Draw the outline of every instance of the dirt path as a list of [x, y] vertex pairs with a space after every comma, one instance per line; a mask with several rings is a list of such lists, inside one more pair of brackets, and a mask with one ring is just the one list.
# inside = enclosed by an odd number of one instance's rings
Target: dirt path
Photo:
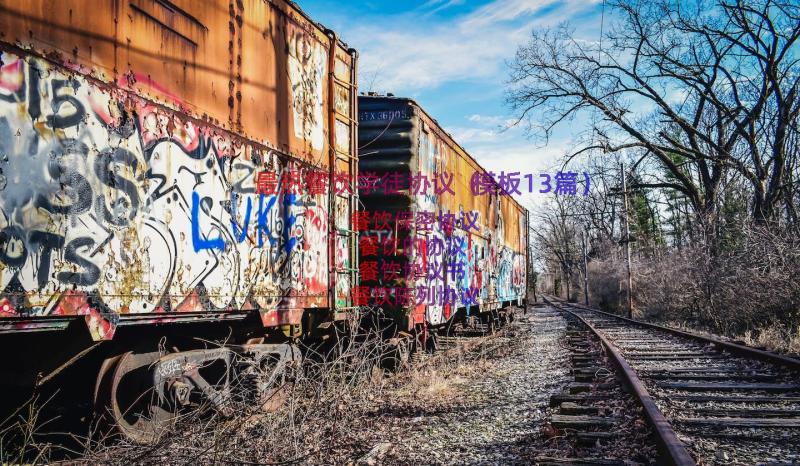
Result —
[[528, 464], [537, 453], [530, 446], [540, 436], [550, 395], [558, 391], [568, 380], [566, 351], [558, 344], [564, 334], [565, 322], [557, 313], [545, 308], [531, 308], [526, 315], [520, 314], [507, 335], [499, 337], [499, 349], [488, 354], [473, 356], [452, 367], [425, 374], [416, 374], [408, 386], [400, 387], [395, 395], [404, 398], [391, 401], [391, 406], [378, 411], [386, 433], [395, 438], [386, 437], [388, 452], [375, 464]]

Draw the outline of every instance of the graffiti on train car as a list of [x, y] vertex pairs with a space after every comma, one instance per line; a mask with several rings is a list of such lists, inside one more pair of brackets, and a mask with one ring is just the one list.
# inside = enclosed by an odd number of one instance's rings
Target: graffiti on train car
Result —
[[[475, 222], [456, 220], [453, 214], [430, 215], [437, 221], [427, 223], [420, 229], [420, 224], [406, 221], [418, 217], [425, 212], [374, 212], [355, 212], [353, 226], [361, 232], [359, 244], [362, 259], [360, 273], [362, 284], [401, 284], [405, 286], [360, 286], [353, 290], [359, 296], [358, 301], [376, 306], [384, 304], [407, 305], [424, 304], [428, 312], [443, 305], [474, 306], [490, 301], [513, 301], [525, 294], [525, 255], [505, 245], [498, 245], [499, 238], [503, 238], [503, 221], [499, 223], [497, 232], [488, 234], [492, 241], [484, 240], [476, 229]], [[413, 234], [398, 242], [393, 235], [402, 230], [413, 230]], [[436, 323], [449, 318], [443, 314], [430, 322]], [[412, 260], [398, 260], [398, 250], [406, 257]], [[491, 245], [489, 257], [485, 257], [487, 245]], [[483, 279], [487, 272], [492, 279]], [[440, 235], [430, 235], [434, 230]], [[525, 226], [522, 218], [519, 225]], [[474, 218], [479, 214], [473, 211]]]
[[[38, 59], [3, 53], [0, 73], [0, 233], [0, 316], [81, 314], [90, 312], [87, 297], [97, 298], [112, 320], [116, 313], [178, 312], [261, 308], [265, 325], [299, 322], [298, 309], [325, 305], [327, 286], [327, 195], [256, 193], [255, 172], [303, 171], [309, 169], [272, 151], [253, 146], [123, 92], [108, 90]], [[101, 332], [114, 332], [109, 324]]]
[[309, 36], [302, 28], [290, 23], [288, 46], [289, 51], [288, 66], [293, 98], [292, 103], [293, 108], [295, 137], [311, 141], [312, 147], [316, 150], [322, 149], [324, 144], [323, 107], [323, 85], [327, 70], [327, 52], [320, 43]]

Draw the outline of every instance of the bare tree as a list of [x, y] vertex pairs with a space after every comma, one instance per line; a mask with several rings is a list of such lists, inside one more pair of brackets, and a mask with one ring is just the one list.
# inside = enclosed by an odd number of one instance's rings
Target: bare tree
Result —
[[555, 196], [544, 207], [534, 214], [534, 221], [537, 227], [532, 229], [534, 250], [542, 259], [545, 267], [548, 271], [558, 273], [563, 279], [561, 283], [566, 287], [566, 297], [570, 300], [573, 296], [572, 284], [575, 280], [576, 273], [584, 273], [581, 267], [582, 259], [580, 236], [582, 230], [578, 220], [581, 216], [578, 212], [576, 201], [579, 197], [571, 197]]
[[773, 218], [779, 201], [786, 198], [789, 158], [797, 153], [792, 132], [796, 132], [799, 103], [797, 41], [800, 36], [800, 5], [793, 1], [769, 0], [612, 0], [610, 4], [619, 19], [601, 43], [580, 41], [568, 26], [533, 33], [530, 42], [519, 49], [513, 63], [508, 102], [531, 131], [547, 138], [556, 126], [588, 110], [601, 115], [572, 156], [592, 151], [604, 153], [626, 151], [637, 153], [639, 163], [652, 162], [656, 168], [640, 181], [639, 187], [673, 189], [686, 196], [699, 220], [715, 219], [721, 186], [731, 168], [744, 176], [753, 186], [753, 216], [760, 221]]

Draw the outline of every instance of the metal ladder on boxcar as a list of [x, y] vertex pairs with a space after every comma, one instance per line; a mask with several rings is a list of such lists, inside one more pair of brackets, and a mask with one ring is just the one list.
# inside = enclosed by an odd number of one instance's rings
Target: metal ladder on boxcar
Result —
[[[347, 76], [340, 71], [348, 69], [341, 60], [337, 60], [338, 42], [335, 33], [328, 33], [331, 40], [328, 71], [329, 81], [329, 124], [330, 168], [333, 174], [340, 172], [346, 173], [352, 194], [348, 193], [348, 189], [337, 192], [336, 186], [331, 183], [330, 210], [330, 230], [333, 234], [333, 240], [328, 243], [331, 248], [329, 268], [330, 302], [335, 313], [334, 320], [340, 320], [358, 309], [352, 295], [352, 288], [358, 284], [359, 277], [358, 258], [358, 233], [353, 222], [353, 215], [358, 209], [358, 201], [357, 110], [357, 54], [354, 49], [347, 50], [352, 62]], [[343, 249], [347, 251], [346, 261], [340, 263], [340, 253]], [[347, 105], [336, 105], [342, 95], [346, 96]], [[347, 141], [337, 141], [337, 135], [347, 134]], [[346, 128], [346, 132], [337, 131], [338, 127]]]

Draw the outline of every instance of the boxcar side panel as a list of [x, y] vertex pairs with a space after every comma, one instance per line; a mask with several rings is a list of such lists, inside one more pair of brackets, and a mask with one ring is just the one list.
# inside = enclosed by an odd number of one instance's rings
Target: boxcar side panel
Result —
[[[167, 322], [198, 313], [220, 314], [260, 310], [264, 326], [299, 324], [304, 309], [333, 307], [329, 297], [331, 255], [348, 256], [348, 251], [330, 251], [330, 192], [311, 193], [307, 174], [321, 169], [329, 179], [329, 113], [335, 104], [329, 101], [330, 38], [294, 8], [282, 2], [203, 2], [142, 0], [99, 2], [88, 19], [85, 2], [0, 1], [3, 48], [0, 76], [0, 331], [22, 331], [47, 326], [47, 317], [85, 315], [96, 340], [111, 338], [118, 323], [126, 320]], [[337, 43], [334, 48], [337, 77], [345, 84], [351, 82], [354, 59]], [[273, 174], [272, 184], [296, 178], [293, 188], [265, 191], [258, 174]], [[355, 101], [346, 89], [334, 102], [339, 111], [351, 114]], [[353, 154], [349, 134], [342, 151]], [[349, 217], [339, 227], [349, 228]]]
[[526, 236], [525, 213], [516, 202], [508, 196], [501, 196], [500, 205], [502, 224], [502, 234], [498, 239], [501, 245], [498, 261], [498, 299], [503, 302], [525, 297], [525, 283], [527, 247], [525, 241]]
[[[87, 3], [83, 0], [1, 0], [0, 6], [1, 41], [29, 49], [78, 71], [209, 123], [318, 166], [328, 166], [327, 77], [330, 39], [312, 22], [285, 1], [248, 0], [233, 2], [225, 0], [200, 1], [182, 0], [113, 0]], [[351, 58], [344, 58], [345, 66], [352, 66]]]
[[[494, 194], [473, 195], [472, 174], [486, 171], [472, 158], [414, 102], [409, 99], [363, 95], [360, 99], [361, 115], [360, 144], [362, 148], [360, 163], [362, 174], [386, 177], [396, 174], [411, 180], [399, 193], [387, 194], [379, 189], [362, 191], [362, 199], [371, 216], [387, 210], [396, 218], [399, 213], [410, 213], [414, 221], [403, 225], [397, 220], [392, 229], [364, 231], [361, 236], [393, 240], [399, 245], [409, 244], [409, 239], [419, 240], [412, 248], [399, 250], [397, 257], [383, 255], [376, 258], [362, 253], [362, 264], [368, 262], [380, 272], [383, 266], [397, 260], [412, 265], [405, 270], [421, 269], [426, 275], [387, 281], [369, 280], [364, 285], [381, 290], [386, 289], [410, 288], [416, 300], [413, 306], [397, 310], [409, 316], [409, 323], [438, 325], [446, 322], [459, 310], [490, 310], [524, 299], [524, 289], [518, 285], [525, 275], [512, 277], [514, 264], [525, 263], [526, 250], [521, 241], [524, 211], [511, 197]], [[462, 222], [465, 214], [478, 215], [473, 229], [458, 223], [451, 233], [444, 230], [440, 222], [429, 217], [425, 222], [425, 213], [431, 213], [437, 218], [444, 213], [452, 214]], [[443, 290], [455, 290], [455, 294], [443, 300]], [[437, 244], [445, 244], [443, 252], [438, 250]], [[378, 298], [372, 302], [387, 307]], [[452, 192], [441, 188], [448, 183]], [[477, 296], [466, 295], [477, 290]]]
[[[457, 282], [457, 289], [473, 287], [480, 289], [480, 308], [492, 308], [504, 302], [517, 301], [525, 298], [525, 281], [527, 249], [524, 238], [526, 238], [525, 211], [511, 196], [488, 193], [473, 195], [472, 177], [474, 173], [487, 174], [486, 170], [465, 151], [420, 108], [419, 115], [430, 134], [427, 138], [435, 140], [445, 158], [436, 165], [442, 173], [453, 174], [454, 194], [439, 195], [435, 202], [440, 210], [458, 213], [468, 211], [478, 214], [478, 231], [457, 229], [454, 234], [464, 244], [459, 258], [451, 258], [451, 261], [461, 261], [465, 266], [463, 279]], [[457, 304], [461, 308], [467, 304], [459, 297]]]

